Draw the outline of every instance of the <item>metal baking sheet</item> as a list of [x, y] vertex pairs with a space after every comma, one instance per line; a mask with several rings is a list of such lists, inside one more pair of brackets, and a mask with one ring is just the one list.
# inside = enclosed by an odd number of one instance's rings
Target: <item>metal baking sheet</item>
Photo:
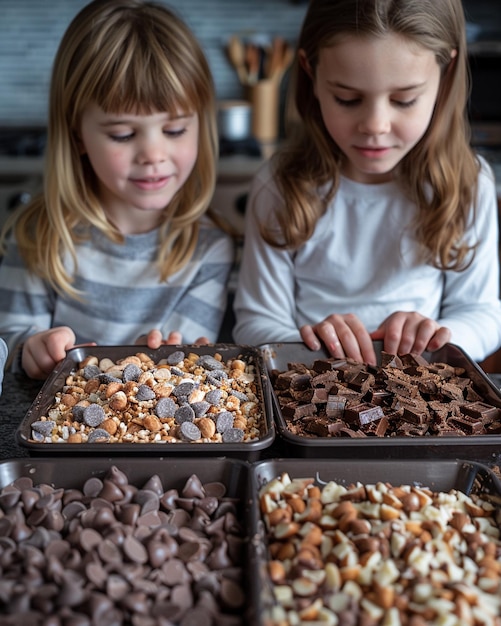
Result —
[[[345, 458], [355, 456], [359, 458], [396, 458], [405, 459], [409, 457], [446, 458], [467, 458], [491, 464], [499, 462], [501, 458], [501, 435], [434, 436], [428, 435], [421, 437], [371, 437], [363, 438], [333, 437], [301, 437], [291, 432], [282, 414], [275, 394], [272, 389], [273, 403], [278, 434], [284, 440], [291, 455], [303, 457], [314, 457]], [[474, 382], [476, 389], [486, 403], [501, 407], [501, 392], [477, 364], [460, 348], [453, 344], [446, 344], [443, 348], [435, 352], [426, 352], [422, 354], [429, 363], [440, 362], [465, 369], [466, 375]], [[290, 362], [302, 363], [309, 367], [315, 359], [330, 357], [329, 353], [323, 348], [317, 351], [311, 351], [304, 343], [271, 343], [260, 346], [269, 373], [273, 370], [286, 371]], [[376, 353], [380, 363], [383, 342], [374, 342]]]
[[[312, 459], [292, 458], [290, 459], [270, 459], [252, 464], [250, 472], [251, 484], [251, 493], [257, 499], [260, 487], [284, 473], [288, 473], [291, 479], [306, 478], [314, 478], [317, 485], [321, 486], [330, 480], [347, 486], [353, 483], [372, 484], [379, 482], [389, 483], [394, 486], [407, 485], [427, 487], [433, 491], [448, 492], [454, 488], [468, 495], [476, 494], [488, 500], [497, 508], [501, 507], [501, 481], [487, 465], [457, 459], [453, 460], [407, 459], [404, 464], [401, 460]], [[268, 541], [265, 526], [260, 514], [259, 505], [251, 508], [252, 515], [253, 533], [252, 570], [257, 572], [257, 583], [259, 591], [259, 603], [257, 609], [260, 624], [265, 624], [269, 612], [275, 602], [270, 578], [268, 565], [270, 558], [267, 545]]]
[[[165, 491], [172, 489], [181, 490], [192, 475], [198, 476], [202, 483], [221, 482], [226, 486], [225, 496], [235, 501], [239, 520], [242, 527], [244, 543], [242, 555], [242, 568], [245, 576], [243, 588], [247, 590], [245, 614], [242, 618], [242, 623], [251, 626], [260, 626], [255, 613], [258, 600], [257, 577], [249, 567], [251, 533], [253, 528], [250, 510], [251, 503], [249, 477], [249, 463], [237, 459], [204, 457], [190, 458], [171, 458], [105, 457], [72, 459], [59, 457], [53, 457], [13, 459], [0, 461], [0, 490], [22, 477], [29, 477], [35, 486], [46, 484], [58, 489], [81, 489], [87, 479], [95, 477], [103, 479], [113, 466], [126, 474], [129, 484], [142, 488], [152, 476], [158, 476]], [[11, 622], [3, 622], [0, 616], [0, 624]], [[26, 623], [17, 621], [16, 624]]]
[[[81, 346], [68, 351], [66, 358], [57, 365], [42, 387], [16, 432], [16, 439], [19, 444], [29, 449], [30, 455], [50, 455], [121, 454], [192, 455], [229, 456], [251, 461], [257, 459], [261, 450], [270, 446], [276, 437], [273, 416], [271, 387], [261, 351], [253, 347], [230, 344], [213, 344], [205, 346], [185, 345], [163, 346], [153, 351], [144, 346]], [[145, 353], [155, 361], [160, 361], [177, 350], [202, 355], [220, 353], [224, 361], [239, 357], [255, 365], [257, 393], [262, 403], [263, 420], [261, 436], [254, 441], [237, 443], [191, 443], [187, 442], [165, 443], [131, 443], [127, 442], [115, 443], [39, 443], [31, 440], [31, 424], [44, 415], [54, 401], [55, 393], [64, 387], [67, 376], [88, 356], [93, 355], [99, 359], [109, 358], [115, 361], [140, 352]]]

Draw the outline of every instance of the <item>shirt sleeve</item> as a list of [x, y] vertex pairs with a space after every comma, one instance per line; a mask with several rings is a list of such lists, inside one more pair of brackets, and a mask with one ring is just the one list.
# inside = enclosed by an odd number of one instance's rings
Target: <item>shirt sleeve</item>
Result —
[[281, 201], [278, 191], [272, 179], [269, 165], [266, 165], [256, 176], [252, 184], [246, 209], [245, 228], [245, 237], [234, 307], [236, 320], [234, 331], [234, 340], [239, 343], [257, 345], [270, 342], [293, 341], [301, 341], [296, 319], [294, 255], [291, 251], [273, 247], [266, 243], [260, 233], [260, 222], [272, 226], [275, 212]]
[[483, 360], [501, 346], [501, 304], [499, 298], [500, 280], [499, 271], [498, 210], [493, 173], [483, 160], [479, 180], [476, 215], [467, 235], [469, 243], [478, 243], [473, 260], [469, 267], [461, 272], [445, 272], [442, 306], [439, 323], [449, 328], [452, 334], [451, 342], [460, 345], [471, 358], [478, 361]]
[[[0, 335], [6, 343], [10, 354], [14, 355], [20, 346], [30, 335], [51, 328], [54, 293], [44, 281], [33, 275], [28, 271], [21, 257], [13, 236], [8, 241], [6, 255], [1, 259], [0, 266]], [[11, 359], [14, 369], [17, 359]]]

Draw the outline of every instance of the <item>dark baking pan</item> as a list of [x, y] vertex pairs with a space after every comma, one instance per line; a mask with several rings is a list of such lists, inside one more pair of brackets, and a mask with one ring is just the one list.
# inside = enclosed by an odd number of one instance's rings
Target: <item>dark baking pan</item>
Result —
[[[409, 485], [428, 488], [434, 491], [448, 492], [455, 489], [469, 495], [478, 495], [488, 500], [497, 508], [501, 506], [501, 482], [498, 476], [486, 465], [471, 461], [451, 460], [407, 459], [405, 463], [395, 459], [391, 460], [319, 459], [292, 458], [288, 459], [271, 459], [252, 464], [250, 472], [251, 484], [251, 492], [256, 500], [262, 486], [285, 473], [292, 479], [313, 478], [316, 485], [321, 487], [331, 480], [346, 486], [359, 482], [363, 484], [388, 483], [394, 486]], [[256, 610], [260, 616], [260, 623], [266, 623], [275, 600], [269, 574], [268, 564], [270, 559], [267, 546], [268, 541], [264, 522], [261, 517], [259, 505], [252, 507], [253, 532], [252, 553], [252, 569], [257, 572], [259, 591], [259, 604]]]
[[[285, 445], [289, 456], [313, 457], [346, 458], [352, 457], [373, 459], [390, 458], [402, 459], [426, 457], [434, 459], [439, 458], [467, 458], [493, 464], [501, 457], [501, 434], [491, 435], [440, 436], [431, 435], [407, 437], [402, 436], [353, 438], [345, 437], [303, 437], [292, 433], [280, 409], [276, 395], [272, 389], [273, 401], [277, 430]], [[464, 368], [467, 376], [473, 381], [476, 390], [486, 403], [501, 408], [501, 392], [477, 364], [468, 357], [462, 349], [453, 344], [446, 344], [443, 348], [435, 352], [426, 352], [422, 355], [429, 363], [443, 363]], [[268, 371], [276, 370], [287, 371], [289, 363], [302, 363], [310, 367], [315, 359], [329, 357], [327, 350], [311, 351], [302, 343], [274, 343], [260, 346]], [[377, 356], [381, 359], [382, 342], [374, 342]]]
[[[214, 344], [205, 346], [186, 345], [176, 346], [162, 346], [154, 351], [142, 346], [92, 346], [78, 347], [68, 351], [66, 358], [57, 365], [42, 387], [16, 432], [17, 441], [34, 455], [94, 455], [153, 454], [157, 456], [187, 455], [226, 456], [252, 461], [258, 459], [259, 452], [272, 444], [275, 437], [271, 392], [271, 387], [261, 351], [253, 347], [230, 344]], [[218, 352], [224, 361], [240, 357], [247, 363], [252, 363], [255, 368], [256, 394], [260, 400], [262, 417], [260, 427], [260, 436], [252, 440], [238, 443], [210, 442], [157, 442], [115, 442], [70, 443], [62, 442], [37, 442], [33, 440], [31, 425], [45, 415], [53, 403], [56, 392], [61, 391], [68, 377], [87, 356], [95, 356], [99, 359], [108, 358], [114, 361], [143, 352], [157, 362], [180, 350], [186, 354], [213, 355]]]
[[[250, 513], [249, 472], [250, 465], [246, 462], [233, 459], [205, 457], [191, 458], [142, 458], [130, 457], [103, 457], [74, 459], [53, 457], [5, 460], [0, 462], [0, 489], [4, 489], [20, 478], [19, 487], [30, 490], [30, 485], [39, 486], [47, 492], [46, 485], [57, 490], [82, 490], [87, 481], [97, 479], [104, 480], [113, 467], [127, 475], [127, 483], [141, 489], [153, 478], [159, 478], [164, 491], [177, 490], [183, 501], [177, 504], [177, 510], [186, 505], [182, 489], [194, 474], [205, 487], [209, 483], [222, 483], [226, 489], [225, 494], [217, 495], [220, 506], [225, 507], [226, 500], [233, 507], [242, 533], [243, 545], [240, 564], [244, 575], [242, 586], [245, 591], [245, 610], [240, 609], [241, 624], [258, 625], [253, 617], [257, 600], [256, 577], [249, 572], [251, 533], [253, 526]], [[0, 623], [8, 626], [28, 623], [28, 616], [16, 622], [16, 615], [12, 616], [13, 621], [1, 611], [5, 598], [0, 598]], [[21, 480], [29, 477], [31, 484], [22, 487]], [[162, 527], [173, 533], [168, 524]], [[2, 501], [8, 506], [8, 497]], [[158, 483], [150, 488], [157, 490]], [[232, 624], [237, 624], [234, 614]], [[219, 513], [214, 512], [214, 520]], [[212, 489], [213, 496], [218, 492]], [[3, 530], [10, 527], [4, 524]], [[39, 526], [45, 526], [43, 520]]]

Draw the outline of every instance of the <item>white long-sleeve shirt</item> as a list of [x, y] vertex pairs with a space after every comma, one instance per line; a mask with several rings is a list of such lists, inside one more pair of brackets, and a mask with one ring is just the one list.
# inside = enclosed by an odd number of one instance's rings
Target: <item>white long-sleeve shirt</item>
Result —
[[199, 237], [195, 251], [190, 261], [179, 271], [164, 282], [160, 282], [156, 258], [158, 243], [158, 229], [144, 234], [126, 236], [123, 244], [115, 244], [94, 228], [90, 238], [77, 246], [78, 267], [75, 276], [74, 287], [84, 292], [84, 301], [58, 295], [47, 283], [29, 273], [19, 254], [14, 239], [9, 242], [7, 253], [0, 263], [0, 333], [12, 351], [29, 336], [39, 331], [58, 326], [70, 326], [76, 334], [76, 343], [96, 342], [102, 345], [133, 345], [139, 337], [154, 328], [160, 329], [165, 337], [171, 331], [181, 331], [184, 343], [192, 343], [202, 335], [216, 341], [225, 310], [227, 283], [234, 256], [233, 241], [204, 216], [201, 221]]
[[467, 232], [467, 241], [479, 241], [473, 263], [463, 272], [443, 271], [417, 260], [417, 244], [408, 228], [417, 210], [394, 182], [374, 185], [362, 184], [342, 177], [338, 191], [317, 224], [311, 238], [296, 251], [279, 249], [266, 244], [259, 233], [259, 223], [275, 224], [275, 212], [283, 203], [272, 176], [269, 163], [254, 178], [247, 206], [245, 240], [235, 304], [236, 323], [233, 337], [238, 343], [258, 344], [287, 341], [301, 341], [299, 329], [303, 324], [315, 324], [332, 314], [355, 313], [371, 333], [394, 311], [417, 311], [451, 330], [452, 342], [462, 347], [472, 359], [481, 360], [501, 346], [501, 304], [499, 298], [498, 217], [494, 180], [490, 168], [483, 161], [479, 181], [476, 221]]

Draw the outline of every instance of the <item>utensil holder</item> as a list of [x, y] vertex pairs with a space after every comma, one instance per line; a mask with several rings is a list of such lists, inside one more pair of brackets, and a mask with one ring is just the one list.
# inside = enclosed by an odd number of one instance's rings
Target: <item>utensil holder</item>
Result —
[[279, 114], [280, 82], [275, 79], [263, 79], [248, 87], [248, 99], [251, 103], [252, 107], [252, 134], [259, 142], [266, 143], [271, 143], [276, 141], [278, 137], [279, 125]]

